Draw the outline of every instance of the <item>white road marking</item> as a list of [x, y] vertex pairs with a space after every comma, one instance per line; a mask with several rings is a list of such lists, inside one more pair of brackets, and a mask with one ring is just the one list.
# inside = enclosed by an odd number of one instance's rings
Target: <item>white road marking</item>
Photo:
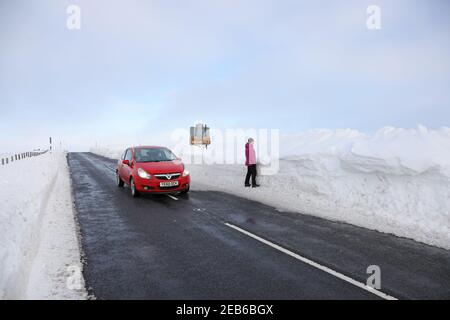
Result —
[[387, 300], [398, 300], [397, 298], [393, 297], [382, 292], [365, 284], [333, 270], [327, 267], [321, 265], [311, 260], [301, 256], [293, 252], [278, 245], [260, 237], [249, 232], [241, 228], [236, 226], [229, 223], [224, 223], [229, 227], [234, 229], [246, 235], [267, 245], [301, 261], [307, 264], [325, 272], [360, 288]]
[[168, 194], [166, 195], [174, 200], [179, 200], [179, 199], [171, 195]]

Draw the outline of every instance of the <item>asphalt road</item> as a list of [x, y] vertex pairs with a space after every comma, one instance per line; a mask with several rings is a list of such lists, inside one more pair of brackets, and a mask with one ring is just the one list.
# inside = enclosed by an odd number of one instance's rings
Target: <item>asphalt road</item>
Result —
[[[400, 299], [450, 299], [450, 252], [404, 239], [340, 223], [332, 222], [298, 213], [280, 212], [271, 207], [224, 193], [192, 191], [186, 196], [146, 196], [136, 199], [131, 198], [128, 186], [122, 189], [116, 186], [114, 173], [115, 161], [88, 153], [70, 153], [68, 157], [77, 216], [80, 227], [85, 261], [84, 274], [89, 292], [99, 299], [383, 299], [390, 296]], [[358, 287], [358, 283], [365, 284], [368, 277], [367, 268], [372, 264], [380, 267], [381, 288], [375, 293], [366, 288]]]

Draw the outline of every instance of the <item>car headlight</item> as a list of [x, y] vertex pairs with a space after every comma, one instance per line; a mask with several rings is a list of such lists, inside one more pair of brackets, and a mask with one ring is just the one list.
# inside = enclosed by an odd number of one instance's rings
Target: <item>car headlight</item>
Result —
[[190, 174], [189, 171], [185, 169], [183, 172], [183, 177], [185, 177], [189, 175]]
[[138, 168], [137, 172], [139, 177], [140, 177], [144, 179], [151, 179], [151, 175], [141, 168]]

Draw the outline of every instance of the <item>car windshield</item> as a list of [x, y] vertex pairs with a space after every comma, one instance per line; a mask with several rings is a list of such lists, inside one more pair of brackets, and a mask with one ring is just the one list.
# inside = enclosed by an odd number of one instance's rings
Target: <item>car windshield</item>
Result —
[[176, 160], [177, 158], [169, 149], [165, 148], [138, 148], [136, 149], [135, 150], [135, 158], [136, 162], [159, 162]]

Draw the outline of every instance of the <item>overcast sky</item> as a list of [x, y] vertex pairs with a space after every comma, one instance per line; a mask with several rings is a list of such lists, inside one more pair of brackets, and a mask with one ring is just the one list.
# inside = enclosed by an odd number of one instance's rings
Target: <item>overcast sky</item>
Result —
[[[450, 2], [446, 0], [421, 1], [331, 0], [318, 1], [280, 0], [124, 1], [0, 0], [0, 128], [2, 132], [0, 146], [4, 149], [20, 149], [45, 144], [49, 135], [63, 141], [72, 149], [87, 149], [97, 142], [105, 144], [123, 139], [127, 141], [147, 139], [146, 144], [153, 144], [149, 137], [183, 127], [187, 128], [198, 120], [206, 121], [212, 128], [277, 128], [291, 132], [317, 128], [353, 128], [369, 133], [383, 126], [414, 127], [420, 124], [433, 128], [450, 125]], [[81, 30], [70, 30], [66, 27], [67, 7], [70, 3], [81, 7]], [[382, 9], [381, 30], [367, 30], [367, 6], [377, 4]]]

